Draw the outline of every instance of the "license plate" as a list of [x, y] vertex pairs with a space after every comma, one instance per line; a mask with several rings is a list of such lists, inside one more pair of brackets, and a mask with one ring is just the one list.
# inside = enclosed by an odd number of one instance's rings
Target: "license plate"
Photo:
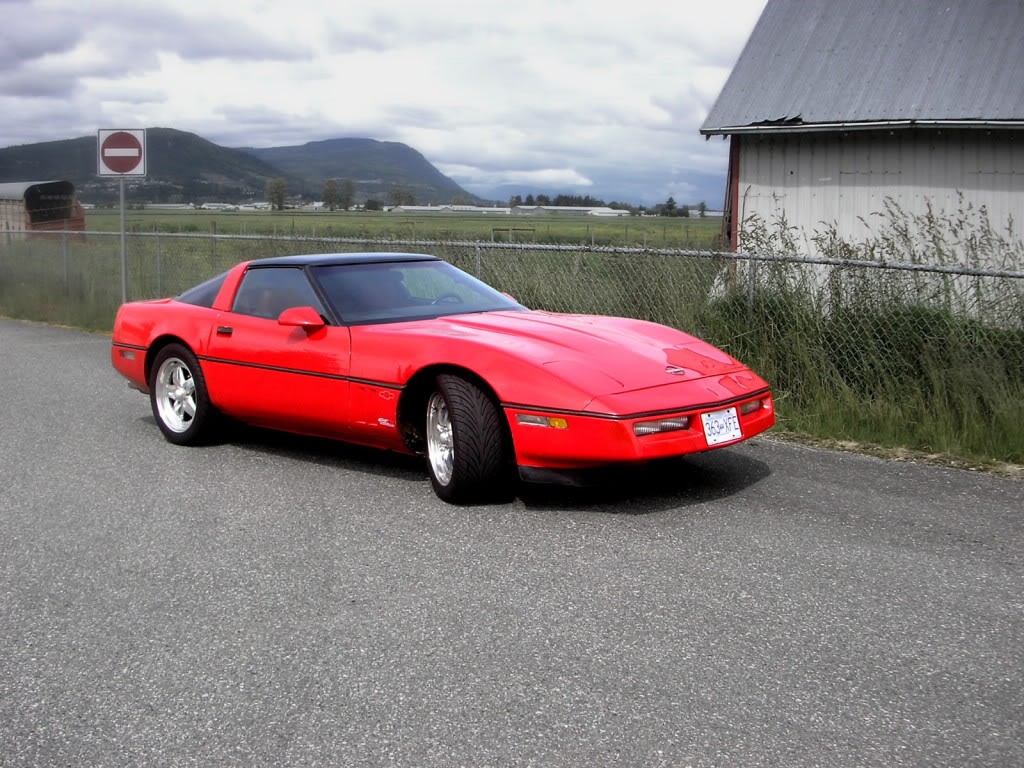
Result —
[[743, 436], [740, 427], [736, 408], [732, 407], [726, 409], [700, 414], [707, 444], [711, 446], [739, 439]]

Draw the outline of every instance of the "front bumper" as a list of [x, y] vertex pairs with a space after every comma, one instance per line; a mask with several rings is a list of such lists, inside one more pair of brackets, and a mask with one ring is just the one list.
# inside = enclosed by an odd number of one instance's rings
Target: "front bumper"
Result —
[[[505, 410], [511, 430], [517, 463], [521, 469], [579, 469], [619, 463], [637, 463], [701, 452], [739, 443], [765, 431], [775, 424], [774, 403], [770, 392], [766, 389], [742, 397], [698, 405], [626, 415], [556, 412], [537, 409], [506, 406]], [[701, 415], [735, 407], [740, 429], [738, 437], [714, 443], [705, 435]], [[688, 426], [684, 429], [637, 436], [634, 426], [653, 419], [688, 419]], [[545, 418], [557, 426], [544, 426], [535, 423]]]

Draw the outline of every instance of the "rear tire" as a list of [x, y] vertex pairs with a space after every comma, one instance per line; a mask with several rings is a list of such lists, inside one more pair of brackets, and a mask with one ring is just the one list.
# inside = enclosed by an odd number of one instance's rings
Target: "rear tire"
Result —
[[209, 400], [203, 374], [198, 361], [191, 351], [181, 344], [170, 344], [159, 352], [153, 364], [150, 382], [150, 397], [153, 414], [162, 433], [169, 442], [180, 445], [197, 445], [207, 439], [216, 413]]
[[444, 501], [457, 504], [481, 503], [504, 500], [508, 497], [511, 486], [510, 445], [500, 409], [478, 386], [458, 376], [445, 374], [437, 377], [434, 390], [427, 400], [425, 419], [428, 467], [434, 492]]

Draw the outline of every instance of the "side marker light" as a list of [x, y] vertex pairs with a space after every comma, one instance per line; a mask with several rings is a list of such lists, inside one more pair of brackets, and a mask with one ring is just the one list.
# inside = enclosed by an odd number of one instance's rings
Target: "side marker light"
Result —
[[551, 417], [529, 414], [517, 414], [516, 419], [518, 423], [524, 425], [545, 427], [563, 430], [568, 428], [568, 423], [566, 419], [561, 417]]

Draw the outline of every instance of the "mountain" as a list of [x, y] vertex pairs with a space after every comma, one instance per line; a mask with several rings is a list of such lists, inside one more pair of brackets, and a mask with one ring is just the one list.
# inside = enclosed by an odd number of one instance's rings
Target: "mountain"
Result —
[[[167, 128], [149, 128], [146, 133], [147, 176], [140, 178], [126, 177], [126, 197], [132, 202], [200, 202], [225, 198], [235, 200], [262, 198], [267, 180], [282, 175], [280, 170], [244, 152], [219, 146], [194, 134]], [[30, 181], [66, 178], [74, 183], [82, 200], [95, 203], [112, 202], [117, 196], [117, 180], [97, 176], [97, 140], [94, 135], [74, 139], [0, 148], [0, 181]]]
[[[372, 197], [388, 203], [391, 191], [402, 188], [412, 193], [418, 203], [450, 202], [454, 199], [478, 200], [428, 163], [422, 155], [404, 144], [363, 139], [339, 139], [309, 143], [301, 146], [258, 149], [225, 148], [191, 133], [167, 128], [149, 128], [146, 132], [147, 175], [143, 178], [126, 177], [126, 198], [132, 203], [147, 202], [170, 203], [241, 202], [265, 199], [266, 184], [272, 178], [285, 177], [291, 193], [319, 199], [327, 178], [352, 179], [358, 203]], [[81, 201], [94, 203], [114, 202], [118, 195], [117, 179], [97, 176], [97, 151], [95, 135], [79, 138], [0, 148], [0, 182], [67, 179], [76, 185]]]
[[348, 179], [354, 182], [359, 199], [374, 198], [387, 202], [395, 187], [411, 192], [418, 204], [448, 203], [454, 200], [477, 201], [476, 197], [445, 176], [427, 161], [423, 155], [405, 144], [394, 142], [384, 142], [366, 138], [338, 138], [292, 146], [264, 148], [239, 148], [254, 157], [278, 168], [290, 177], [304, 180], [314, 195], [318, 195], [327, 179]]

